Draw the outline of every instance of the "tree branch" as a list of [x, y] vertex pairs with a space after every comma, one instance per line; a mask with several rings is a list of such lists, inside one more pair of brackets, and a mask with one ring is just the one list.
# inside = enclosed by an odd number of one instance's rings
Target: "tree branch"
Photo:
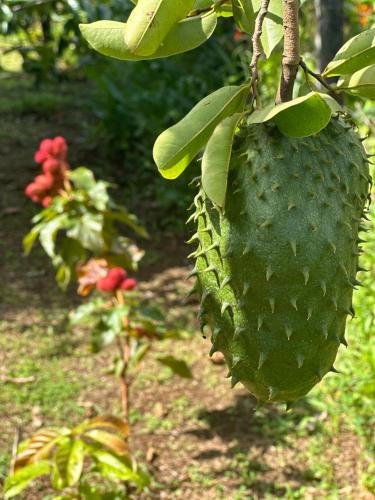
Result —
[[282, 74], [280, 84], [277, 95], [276, 102], [279, 103], [290, 101], [293, 96], [293, 92], [294, 84], [300, 62], [299, 22], [299, 0], [283, 0], [283, 16], [284, 38], [284, 49], [282, 63]]
[[257, 84], [259, 79], [258, 66], [258, 62], [262, 52], [260, 38], [261, 40], [262, 31], [264, 20], [268, 12], [270, 0], [262, 0], [262, 3], [256, 19], [254, 33], [252, 38], [253, 50], [252, 58], [250, 66], [252, 78], [251, 82], [253, 94], [253, 96], [256, 101], [258, 107], [260, 107], [260, 97]]
[[321, 75], [321, 74], [315, 72], [310, 69], [303, 60], [301, 57], [300, 61], [300, 65], [304, 72], [312, 76], [313, 77], [324, 87], [332, 94], [334, 98], [339, 98], [337, 97], [339, 96], [335, 95], [335, 90]]

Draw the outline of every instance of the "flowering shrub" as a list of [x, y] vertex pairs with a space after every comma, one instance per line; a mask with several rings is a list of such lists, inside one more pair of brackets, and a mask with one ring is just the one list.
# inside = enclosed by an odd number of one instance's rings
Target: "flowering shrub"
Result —
[[123, 207], [115, 203], [108, 193], [109, 183], [102, 181], [96, 181], [93, 174], [89, 169], [82, 167], [72, 170], [67, 161], [68, 146], [64, 138], [56, 137], [52, 139], [44, 139], [34, 157], [36, 162], [41, 164], [42, 172], [26, 187], [25, 194], [34, 202], [42, 205], [44, 209], [32, 219], [33, 227], [24, 240], [24, 248], [27, 255], [37, 239], [57, 269], [56, 279], [61, 287], [65, 288], [77, 275], [77, 268], [93, 256], [103, 258], [111, 267], [118, 266], [135, 270], [143, 254], [131, 238], [120, 233], [118, 227], [120, 223], [134, 234], [146, 238], [147, 232], [140, 224], [135, 215], [131, 214]]
[[[5, 483], [5, 498], [12, 498], [27, 488], [34, 479], [49, 475], [53, 489], [64, 492], [60, 499], [103, 498], [95, 474], [121, 485], [121, 498], [134, 487], [139, 491], [145, 489], [150, 481], [148, 474], [134, 461], [129, 444], [129, 418], [130, 390], [142, 360], [151, 349], [154, 342], [169, 339], [186, 339], [186, 333], [168, 328], [162, 311], [151, 304], [136, 290], [138, 280], [128, 275], [128, 270], [134, 270], [143, 254], [131, 239], [120, 234], [116, 224], [120, 223], [144, 238], [147, 234], [134, 215], [115, 203], [108, 195], [108, 183], [95, 180], [91, 171], [83, 167], [72, 170], [67, 161], [68, 146], [64, 138], [44, 139], [35, 155], [35, 161], [41, 165], [42, 171], [26, 188], [25, 193], [32, 201], [45, 207], [33, 219], [33, 227], [24, 240], [25, 252], [30, 252], [37, 239], [57, 268], [57, 280], [64, 288], [73, 278], [78, 281], [78, 295], [85, 297], [94, 292], [90, 300], [71, 313], [71, 325], [82, 325], [90, 329], [92, 351], [96, 352], [113, 343], [117, 350], [109, 371], [118, 379], [123, 413], [123, 420], [113, 416], [99, 416], [72, 429], [67, 427], [42, 429], [20, 445], [12, 461], [11, 472]], [[156, 360], [180, 376], [191, 379], [192, 375], [186, 363], [169, 355], [159, 355]], [[105, 498], [117, 498], [115, 491], [105, 491]]]

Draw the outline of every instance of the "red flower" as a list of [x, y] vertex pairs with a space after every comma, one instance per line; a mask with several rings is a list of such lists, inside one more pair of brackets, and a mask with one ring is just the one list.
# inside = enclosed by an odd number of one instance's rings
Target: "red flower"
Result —
[[126, 278], [121, 284], [121, 290], [131, 291], [132, 290], [137, 286], [137, 280], [136, 280], [132, 278]]

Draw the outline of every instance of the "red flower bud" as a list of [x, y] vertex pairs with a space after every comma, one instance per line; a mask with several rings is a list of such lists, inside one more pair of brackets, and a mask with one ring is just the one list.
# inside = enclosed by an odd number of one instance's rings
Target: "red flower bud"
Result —
[[39, 150], [35, 153], [34, 158], [35, 162], [40, 164], [47, 160], [49, 155], [48, 154], [47, 152], [40, 150]]
[[55, 175], [61, 172], [63, 165], [57, 160], [53, 158], [51, 158], [46, 160], [43, 164], [43, 173], [51, 175]]
[[136, 280], [132, 278], [127, 278], [129, 279], [125, 279], [121, 284], [121, 290], [125, 290], [128, 291], [132, 290], [137, 286], [137, 282]]
[[40, 191], [47, 191], [53, 188], [54, 184], [54, 179], [52, 175], [48, 174], [43, 174], [45, 175], [40, 175], [36, 176], [34, 181]]
[[66, 158], [68, 147], [65, 138], [61, 137], [62, 136], [58, 136], [53, 139], [52, 151], [52, 155], [59, 158], [64, 159]]
[[44, 208], [47, 208], [51, 203], [53, 199], [51, 196], [45, 196], [42, 200], [41, 202]]
[[48, 154], [48, 155], [52, 155], [53, 153], [53, 140], [48, 138], [43, 140], [42, 140], [39, 147], [39, 150], [44, 152]]
[[118, 290], [121, 284], [125, 279], [127, 274], [125, 270], [121, 268], [117, 267], [109, 270], [109, 271], [106, 277], [99, 280], [96, 285], [97, 289], [104, 291], [113, 291]]

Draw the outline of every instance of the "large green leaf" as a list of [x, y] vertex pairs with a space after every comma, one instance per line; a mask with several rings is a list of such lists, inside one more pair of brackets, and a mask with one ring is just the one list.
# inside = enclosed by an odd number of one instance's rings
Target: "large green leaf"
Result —
[[232, 0], [233, 8], [233, 15], [236, 23], [239, 29], [243, 32], [245, 32], [251, 35], [254, 32], [255, 16], [251, 0]]
[[99, 429], [90, 429], [85, 432], [85, 436], [98, 443], [108, 448], [117, 455], [126, 455], [129, 451], [128, 446], [125, 440], [119, 437], [112, 433]]
[[268, 12], [265, 18], [262, 31], [261, 39], [263, 50], [268, 58], [282, 39], [284, 34], [283, 29], [282, 6], [282, 2], [279, 0], [271, 0]]
[[293, 137], [305, 137], [316, 134], [327, 126], [333, 113], [341, 109], [339, 105], [334, 99], [327, 95], [316, 92], [312, 92], [306, 95], [276, 106], [272, 104], [251, 114], [247, 123], [262, 123], [270, 120], [274, 121], [280, 130], [286, 135]]
[[344, 45], [338, 52], [334, 58], [327, 66], [323, 73], [323, 76], [337, 76], [351, 74], [375, 63], [375, 28], [363, 32], [347, 41]]
[[96, 464], [101, 474], [111, 480], [131, 481], [140, 486], [145, 486], [148, 482], [145, 477], [133, 470], [130, 461], [124, 457], [119, 457], [112, 453], [100, 450], [96, 450], [92, 454], [96, 461]]
[[30, 232], [24, 237], [23, 242], [23, 246], [25, 255], [29, 255], [35, 243], [39, 236], [40, 232], [43, 227], [43, 223], [39, 224], [38, 224], [32, 228]]
[[180, 122], [163, 132], [158, 138], [154, 146], [154, 151], [153, 151], [155, 162], [163, 176], [168, 179], [175, 179], [182, 173], [205, 145], [212, 134], [217, 125], [226, 117], [243, 110], [246, 97], [249, 91], [249, 85], [231, 86], [224, 87], [214, 92], [199, 102]]
[[125, 41], [130, 51], [136, 54], [144, 56], [149, 56], [157, 50], [174, 25], [185, 18], [193, 7], [194, 0], [139, 0], [130, 15], [127, 22], [127, 28], [125, 32]]
[[355, 95], [359, 95], [371, 99], [375, 99], [375, 65], [373, 65], [360, 70], [352, 75], [348, 75], [341, 77], [338, 82], [337, 86], [340, 90], [344, 90], [351, 93]]
[[92, 171], [84, 167], [79, 167], [75, 169], [68, 172], [69, 179], [71, 180], [77, 189], [81, 189], [85, 191], [89, 191], [90, 189], [94, 188], [96, 183], [94, 175]]
[[105, 248], [105, 244], [102, 233], [103, 229], [104, 218], [102, 214], [97, 214], [88, 212], [78, 219], [72, 228], [67, 233], [67, 237], [77, 240], [85, 248], [96, 254], [101, 254]]
[[43, 460], [39, 462], [29, 465], [21, 469], [14, 474], [8, 477], [5, 482], [4, 489], [4, 498], [6, 499], [11, 498], [17, 495], [25, 489], [30, 483], [30, 482], [38, 477], [49, 474], [51, 466], [48, 461]]
[[227, 188], [228, 173], [232, 150], [233, 139], [238, 123], [242, 116], [240, 112], [223, 120], [215, 129], [207, 144], [202, 161], [202, 187], [209, 198], [220, 207], [224, 206]]
[[192, 50], [201, 45], [211, 37], [217, 25], [217, 14], [213, 11], [207, 14], [191, 17], [176, 24], [165, 38], [162, 45], [151, 56], [138, 56], [131, 53], [124, 39], [127, 24], [113, 21], [99, 21], [89, 24], [81, 24], [80, 28], [83, 36], [95, 50], [104, 55], [123, 60], [134, 61], [147, 60], [167, 57]]
[[192, 372], [188, 366], [185, 361], [177, 359], [174, 357], [169, 355], [167, 356], [161, 356], [157, 358], [158, 361], [172, 370], [173, 372], [181, 377], [190, 379], [193, 378]]
[[82, 473], [85, 455], [86, 451], [85, 447], [85, 443], [80, 439], [75, 438], [73, 441], [70, 451], [69, 459], [67, 465], [67, 469], [66, 474], [68, 487], [77, 484], [80, 478]]
[[58, 215], [49, 222], [44, 225], [40, 232], [40, 237], [39, 235], [40, 242], [43, 248], [49, 257], [53, 258], [55, 255], [55, 243], [57, 235], [60, 230], [68, 228], [70, 224], [68, 215], [65, 213]]

